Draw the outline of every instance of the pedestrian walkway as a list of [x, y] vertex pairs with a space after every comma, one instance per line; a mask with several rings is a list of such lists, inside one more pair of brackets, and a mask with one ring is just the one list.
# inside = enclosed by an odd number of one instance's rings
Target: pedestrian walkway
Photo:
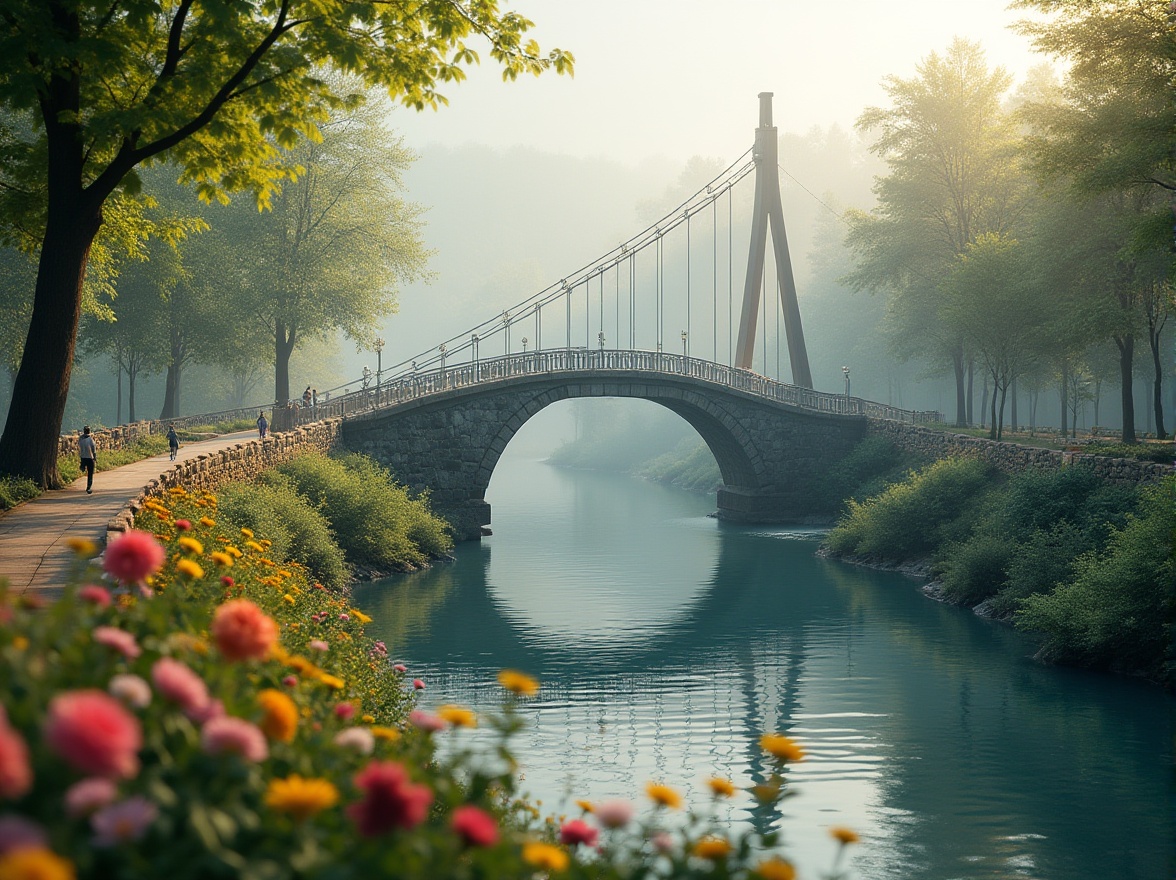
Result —
[[[0, 515], [0, 580], [7, 580], [15, 593], [34, 593], [50, 599], [62, 590], [65, 578], [75, 563], [75, 556], [65, 542], [72, 538], [88, 539], [101, 545], [105, 538], [107, 523], [151, 481], [172, 467], [168, 452], [160, 455], [94, 475], [93, 494], [86, 495], [84, 475], [64, 490], [46, 492], [36, 498]], [[183, 461], [220, 450], [256, 436], [256, 431], [245, 431], [182, 445], [176, 461]]]

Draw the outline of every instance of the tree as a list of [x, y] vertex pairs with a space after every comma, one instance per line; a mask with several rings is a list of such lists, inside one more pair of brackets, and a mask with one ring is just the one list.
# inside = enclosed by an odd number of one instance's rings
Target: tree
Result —
[[1014, 161], [1015, 131], [1011, 117], [1002, 110], [1001, 101], [1012, 80], [1003, 68], [989, 69], [979, 44], [957, 38], [942, 57], [934, 52], [918, 65], [916, 78], [906, 80], [892, 76], [884, 82], [892, 106], [867, 108], [857, 120], [858, 129], [876, 135], [871, 150], [888, 162], [889, 174], [876, 180], [877, 209], [871, 214], [852, 214], [847, 242], [857, 256], [857, 266], [847, 279], [857, 289], [887, 290], [891, 295], [890, 321], [898, 349], [952, 364], [957, 390], [956, 424], [966, 424], [967, 342], [944, 317], [941, 284], [968, 246], [982, 233], [1007, 233], [1020, 210], [1024, 183]]
[[0, 136], [6, 210], [27, 227], [43, 230], [30, 326], [10, 408], [20, 416], [7, 421], [0, 443], [0, 471], [31, 477], [44, 486], [57, 486], [56, 449], [73, 361], [87, 259], [113, 195], [137, 190], [136, 168], [169, 156], [204, 199], [221, 199], [229, 191], [252, 190], [265, 207], [281, 184], [297, 174], [281, 151], [318, 137], [317, 125], [342, 101], [322, 74], [322, 65], [349, 71], [417, 109], [444, 101], [437, 87], [463, 78], [463, 66], [478, 60], [466, 41], [473, 35], [485, 38], [508, 80], [523, 72], [571, 71], [573, 57], [556, 49], [546, 56], [524, 36], [532, 22], [514, 13], [500, 12], [495, 1], [398, 4], [369, 0], [97, 0], [3, 0], [0, 9], [0, 105], [33, 133], [27, 138]]

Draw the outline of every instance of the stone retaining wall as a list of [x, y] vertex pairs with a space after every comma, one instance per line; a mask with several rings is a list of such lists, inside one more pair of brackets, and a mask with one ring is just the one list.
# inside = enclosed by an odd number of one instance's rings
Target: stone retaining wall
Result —
[[[155, 420], [146, 420], [92, 432], [98, 452], [119, 450], [133, 445], [139, 440], [154, 434], [166, 431], [166, 423]], [[61, 435], [59, 441], [58, 458], [76, 458], [78, 454], [78, 440], [81, 436], [81, 431], [73, 433]]]
[[882, 419], [869, 419], [867, 434], [875, 436], [883, 436], [902, 450], [938, 459], [956, 456], [982, 459], [1004, 473], [1017, 473], [1031, 468], [1054, 469], [1073, 463], [1089, 467], [1109, 484], [1133, 484], [1157, 482], [1164, 476], [1174, 472], [1171, 466], [1131, 459], [1115, 458], [1085, 453], [1073, 453], [990, 440]]
[[215, 452], [202, 454], [192, 459], [177, 463], [145, 486], [142, 492], [128, 503], [107, 525], [107, 539], [113, 537], [112, 533], [125, 531], [132, 527], [134, 518], [147, 499], [165, 494], [174, 487], [182, 487], [191, 491], [213, 491], [228, 482], [252, 480], [262, 473], [290, 460], [302, 453], [313, 450], [327, 452], [338, 444], [341, 434], [342, 419], [331, 419], [306, 425], [291, 431], [269, 435], [264, 441], [257, 439], [236, 443], [232, 447]]

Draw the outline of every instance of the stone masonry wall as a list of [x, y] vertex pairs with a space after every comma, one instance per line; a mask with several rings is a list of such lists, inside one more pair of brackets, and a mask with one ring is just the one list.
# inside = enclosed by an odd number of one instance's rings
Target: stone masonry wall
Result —
[[[138, 440], [166, 430], [165, 423], [154, 420], [145, 420], [129, 424], [92, 432], [98, 452], [119, 450], [134, 445]], [[78, 454], [78, 440], [81, 435], [80, 431], [59, 436], [58, 458], [76, 458]]]
[[231, 448], [204, 454], [176, 464], [145, 486], [142, 492], [128, 503], [107, 525], [108, 541], [114, 534], [131, 528], [135, 516], [148, 498], [166, 494], [171, 488], [182, 487], [190, 491], [212, 491], [229, 482], [250, 480], [302, 453], [313, 450], [327, 452], [338, 444], [341, 434], [342, 419], [331, 419], [306, 425], [291, 431], [268, 436], [265, 440], [256, 439], [237, 443]]
[[1025, 446], [1013, 443], [999, 442], [882, 419], [869, 419], [867, 434], [874, 436], [883, 436], [903, 450], [939, 459], [954, 456], [981, 458], [1004, 473], [1017, 473], [1031, 468], [1054, 469], [1073, 463], [1089, 467], [1104, 480], [1113, 484], [1132, 484], [1158, 482], [1162, 477], [1173, 472], [1173, 467], [1157, 463]]

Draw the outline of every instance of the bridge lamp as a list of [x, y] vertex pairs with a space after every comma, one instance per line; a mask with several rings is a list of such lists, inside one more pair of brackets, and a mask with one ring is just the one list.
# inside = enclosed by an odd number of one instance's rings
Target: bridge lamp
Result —
[[377, 355], [376, 387], [378, 391], [381, 385], [382, 369], [382, 351], [386, 343], [383, 338], [377, 337], [374, 341], [374, 349]]
[[480, 339], [479, 335], [476, 332], [471, 335], [472, 350], [475, 373], [475, 381], [478, 377], [479, 367], [479, 349], [478, 347]]
[[526, 353], [529, 340], [525, 336], [521, 340], [524, 355]]
[[683, 355], [684, 359], [687, 355], [688, 335], [687, 330], [682, 330], [680, 335], [681, 337], [683, 351]]
[[847, 366], [842, 366], [842, 372], [844, 377], [845, 387], [845, 397], [849, 400], [850, 394], [850, 368]]
[[603, 351], [605, 346], [606, 337], [603, 331], [598, 332], [598, 342], [600, 350]]
[[445, 367], [445, 357], [447, 349], [446, 344], [444, 342], [437, 347], [440, 354], [440, 369], [443, 377], [444, 377]]

